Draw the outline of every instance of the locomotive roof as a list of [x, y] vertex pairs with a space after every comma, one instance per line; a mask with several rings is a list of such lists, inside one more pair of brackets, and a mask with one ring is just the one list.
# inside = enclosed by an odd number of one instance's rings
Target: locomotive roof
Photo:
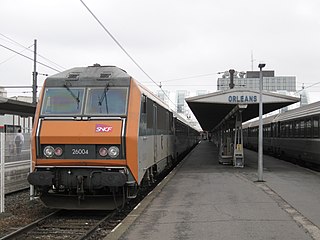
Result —
[[[292, 120], [301, 118], [320, 114], [320, 101], [313, 103], [300, 107], [281, 113], [270, 116], [263, 119], [263, 124], [267, 124], [275, 122]], [[255, 127], [259, 125], [259, 119], [255, 121], [246, 123], [242, 126], [245, 128], [251, 127]]]
[[50, 78], [59, 79], [63, 78], [63, 79], [67, 78], [72, 80], [74, 78], [89, 78], [96, 77], [97, 79], [104, 78], [116, 78], [131, 77], [125, 71], [115, 66], [101, 66], [98, 64], [94, 64], [96, 65], [85, 67], [76, 67], [56, 74], [49, 77], [50, 80]]
[[[96, 65], [85, 67], [78, 67], [67, 70], [56, 74], [51, 76], [46, 79], [46, 86], [58, 86], [65, 83], [66, 80], [72, 84], [72, 85], [77, 86], [78, 84], [78, 80], [81, 80], [82, 84], [87, 81], [91, 84], [95, 82], [101, 85], [103, 81], [109, 81], [115, 80], [117, 81], [117, 85], [121, 85], [128, 86], [131, 76], [121, 69], [115, 66], [102, 66], [95, 64]], [[93, 79], [99, 81], [92, 81]]]

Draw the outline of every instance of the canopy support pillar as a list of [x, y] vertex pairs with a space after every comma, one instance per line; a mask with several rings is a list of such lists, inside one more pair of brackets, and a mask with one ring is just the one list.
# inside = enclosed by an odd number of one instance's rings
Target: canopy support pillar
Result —
[[235, 130], [234, 139], [234, 144], [233, 159], [233, 163], [234, 167], [244, 167], [244, 159], [243, 142], [243, 138], [242, 119], [242, 110], [239, 110], [236, 114]]

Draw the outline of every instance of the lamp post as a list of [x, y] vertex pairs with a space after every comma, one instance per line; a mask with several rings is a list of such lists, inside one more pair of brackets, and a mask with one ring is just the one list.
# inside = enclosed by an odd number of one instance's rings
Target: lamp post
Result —
[[263, 108], [262, 95], [263, 83], [263, 79], [262, 68], [264, 68], [266, 64], [264, 64], [260, 63], [258, 66], [260, 70], [259, 92], [259, 132], [258, 151], [258, 182], [263, 182], [263, 126], [262, 122]]

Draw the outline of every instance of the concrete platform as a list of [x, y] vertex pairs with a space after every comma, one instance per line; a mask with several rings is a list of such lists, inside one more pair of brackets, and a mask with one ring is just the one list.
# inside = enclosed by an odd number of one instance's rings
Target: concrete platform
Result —
[[222, 165], [218, 164], [218, 150], [212, 142], [205, 141], [199, 144], [169, 176], [166, 180], [151, 193], [106, 239], [120, 239], [124, 240], [141, 239], [209, 239], [240, 240], [274, 239], [289, 240], [320, 239], [320, 174], [268, 156], [264, 156], [264, 183], [257, 182], [257, 152], [245, 151], [245, 168], [235, 168], [231, 166]]

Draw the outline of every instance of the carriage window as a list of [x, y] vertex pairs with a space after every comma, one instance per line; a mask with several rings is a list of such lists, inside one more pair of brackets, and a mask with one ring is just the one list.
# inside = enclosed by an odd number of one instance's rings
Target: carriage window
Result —
[[311, 136], [312, 128], [311, 119], [307, 119], [306, 122], [305, 136], [308, 138], [312, 137]]
[[141, 108], [140, 117], [139, 132], [139, 136], [143, 136], [147, 135], [147, 105], [146, 107], [147, 101], [147, 97], [145, 95], [141, 95]]
[[273, 123], [272, 126], [272, 137], [277, 137], [277, 127], [276, 123]]
[[299, 137], [299, 130], [300, 126], [298, 121], [295, 121], [294, 124], [294, 137]]
[[82, 110], [84, 94], [84, 88], [63, 87], [65, 88], [49, 88], [45, 89], [44, 98], [41, 111], [41, 115], [76, 115], [81, 114]]
[[286, 131], [285, 127], [285, 123], [281, 123], [280, 126], [280, 137], [285, 137], [285, 129]]
[[290, 122], [289, 125], [289, 137], [293, 137], [293, 122]]
[[153, 134], [152, 133], [154, 126], [154, 103], [151, 99], [147, 98], [147, 106], [146, 104], [147, 110], [147, 127], [149, 134]]
[[300, 123], [300, 137], [303, 137], [301, 138], [305, 137], [305, 126], [304, 122], [305, 124], [304, 120], [301, 120]]
[[270, 125], [266, 125], [265, 130], [266, 130], [265, 135], [265, 137], [271, 137], [271, 126]]
[[313, 120], [313, 136], [314, 138], [318, 138], [319, 136], [319, 117], [315, 117]]
[[146, 106], [147, 102], [147, 97], [144, 95], [142, 95], [141, 98], [141, 112], [142, 114], [146, 114], [147, 112], [147, 104]]
[[286, 122], [285, 125], [285, 137], [289, 137], [290, 127], [290, 126], [289, 122]]
[[106, 87], [104, 88], [88, 88], [88, 94], [86, 103], [85, 114], [96, 115], [125, 115], [127, 107], [127, 98], [128, 92], [127, 88]]

